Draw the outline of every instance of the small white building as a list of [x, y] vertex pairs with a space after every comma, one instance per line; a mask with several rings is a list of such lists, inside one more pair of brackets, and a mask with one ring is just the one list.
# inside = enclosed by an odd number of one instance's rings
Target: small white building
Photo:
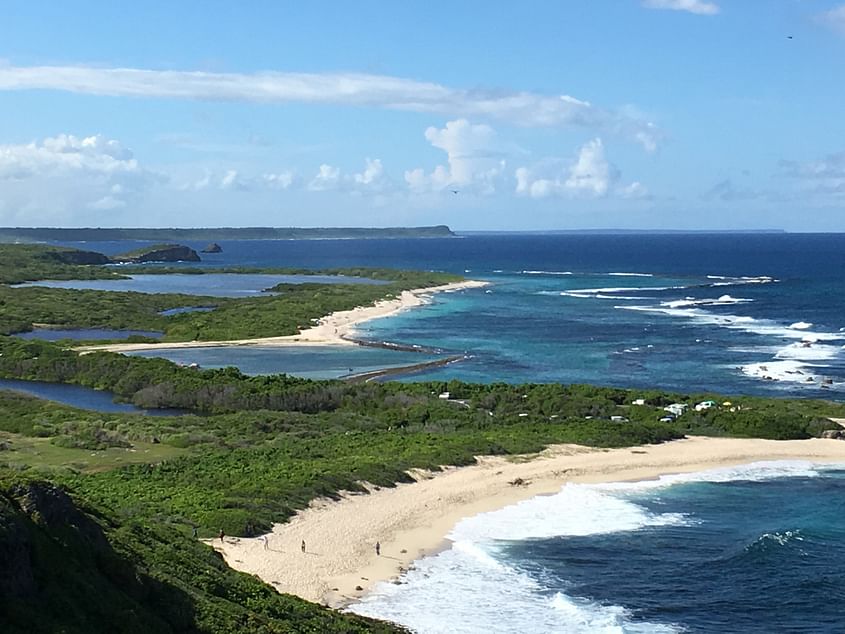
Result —
[[613, 415], [615, 416], [611, 416], [611, 421], [614, 422], [628, 422], [628, 418], [627, 418], [623, 416]]
[[674, 416], [678, 417], [684, 414], [687, 410], [689, 406], [683, 403], [674, 403], [662, 408], [667, 412], [668, 412]]
[[450, 392], [446, 391], [439, 394], [438, 398], [444, 400], [449, 400], [450, 398]]
[[632, 401], [633, 406], [634, 405], [642, 406], [646, 405], [646, 400], [642, 398], [639, 398]]

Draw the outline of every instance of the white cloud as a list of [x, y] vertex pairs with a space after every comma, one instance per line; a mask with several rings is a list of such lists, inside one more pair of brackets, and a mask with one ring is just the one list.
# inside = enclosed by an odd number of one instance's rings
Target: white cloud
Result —
[[647, 187], [638, 181], [634, 181], [626, 186], [622, 187], [619, 194], [624, 198], [633, 199], [641, 199], [650, 198], [651, 195]]
[[816, 20], [835, 31], [845, 36], [845, 4], [835, 7], [818, 15]]
[[381, 160], [366, 158], [364, 170], [353, 174], [343, 173], [341, 169], [327, 164], [322, 164], [314, 178], [307, 184], [307, 189], [311, 191], [343, 191], [355, 193], [372, 193], [383, 192], [391, 187], [390, 180], [385, 173]]
[[55, 212], [67, 213], [75, 208], [82, 208], [101, 211], [125, 208], [130, 201], [138, 199], [152, 186], [166, 181], [166, 177], [159, 173], [143, 168], [133, 156], [132, 152], [118, 141], [99, 135], [83, 137], [65, 134], [25, 144], [12, 144], [0, 145], [0, 180], [3, 184], [3, 196], [9, 208], [48, 214]]
[[[562, 196], [601, 197], [609, 194], [619, 178], [619, 170], [606, 159], [603, 142], [600, 138], [595, 138], [582, 146], [579, 150], [577, 158], [562, 170], [558, 161], [546, 161], [531, 169], [522, 166], [515, 171], [516, 185], [516, 193], [534, 198], [542, 198], [555, 195]], [[636, 183], [623, 188], [619, 193], [623, 194], [645, 190], [641, 184]]]
[[405, 179], [410, 189], [415, 192], [438, 191], [451, 187], [469, 189], [489, 195], [495, 191], [496, 180], [500, 177], [506, 164], [495, 131], [489, 126], [482, 124], [473, 124], [464, 119], [449, 121], [444, 128], [429, 127], [425, 132], [425, 137], [433, 146], [446, 151], [448, 166], [438, 165], [429, 175], [421, 168], [405, 171]]
[[[227, 101], [233, 100], [275, 103], [309, 103], [375, 107], [465, 117], [484, 117], [530, 127], [557, 127], [574, 126], [621, 135], [636, 141], [651, 151], [658, 142], [661, 134], [654, 124], [625, 112], [609, 111], [568, 95], [548, 95], [519, 91], [450, 88], [439, 84], [388, 76], [350, 73], [294, 73], [266, 72], [250, 74], [59, 66], [21, 67], [0, 64], [0, 90], [53, 89], [93, 95]], [[709, 4], [686, 0], [696, 6]]]
[[312, 191], [322, 191], [336, 189], [341, 182], [340, 175], [340, 169], [327, 164], [322, 164], [319, 168], [318, 172], [308, 185], [308, 189]]
[[294, 184], [296, 177], [292, 171], [285, 171], [277, 173], [264, 173], [261, 178], [265, 185], [273, 189], [279, 189], [286, 190]]
[[378, 183], [384, 176], [384, 171], [380, 159], [374, 159], [374, 161], [367, 157], [365, 170], [362, 173], [354, 174], [354, 182], [355, 182], [361, 185], [373, 185]]
[[81, 138], [71, 135], [61, 134], [55, 137], [45, 138], [41, 143], [35, 142], [19, 145], [0, 145], [0, 179], [19, 179], [59, 172], [84, 172], [103, 175], [141, 173], [141, 169], [129, 150], [123, 147], [118, 141], [106, 139], [100, 135]]
[[701, 0], [643, 0], [642, 5], [647, 8], [652, 9], [660, 9], [684, 11], [700, 15], [717, 15], [720, 11], [720, 7], [717, 3]]

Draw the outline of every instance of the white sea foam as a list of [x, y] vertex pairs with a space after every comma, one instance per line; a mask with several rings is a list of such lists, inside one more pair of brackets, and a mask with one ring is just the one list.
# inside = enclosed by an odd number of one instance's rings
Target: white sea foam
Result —
[[778, 282], [778, 280], [769, 276], [746, 276], [736, 277], [712, 275], [706, 275], [707, 279], [715, 280], [719, 280], [718, 282], [714, 282], [711, 286], [724, 286], [733, 285], [756, 284], [764, 284]]
[[524, 270], [520, 273], [527, 275], [573, 275], [572, 271], [556, 271], [534, 270]]
[[632, 277], [654, 277], [654, 275], [647, 273], [625, 272], [612, 272], [604, 274], [609, 276]]
[[511, 566], [501, 548], [502, 542], [563, 536], [583, 536], [641, 530], [648, 527], [689, 524], [689, 519], [681, 515], [653, 513], [635, 502], [636, 497], [664, 487], [691, 482], [724, 482], [734, 480], [761, 480], [790, 476], [812, 477], [820, 474], [812, 463], [800, 461], [778, 461], [757, 463], [696, 473], [669, 475], [650, 481], [597, 484], [567, 484], [555, 495], [538, 497], [509, 507], [463, 520], [452, 531], [453, 548], [417, 562], [412, 570], [404, 575], [399, 584], [381, 583], [366, 598], [348, 608], [351, 612], [398, 622], [421, 634], [535, 632], [566, 634], [607, 633], [657, 633], [680, 632], [683, 628], [665, 624], [633, 621], [629, 612], [622, 606], [606, 605], [570, 596]]
[[791, 329], [800, 330], [805, 330], [810, 328], [814, 325], [812, 323], [801, 321], [793, 323], [789, 326]]
[[661, 302], [661, 306], [672, 308], [679, 308], [695, 306], [714, 306], [731, 305], [752, 302], [754, 299], [740, 298], [735, 298], [727, 294], [716, 298], [708, 298], [698, 299], [691, 297], [687, 297], [683, 299]]
[[639, 296], [609, 295], [598, 293], [586, 293], [567, 291], [560, 292], [540, 292], [540, 294], [545, 294], [556, 295], [586, 299], [603, 299], [639, 301], [642, 300], [651, 299], [649, 297]]
[[841, 333], [817, 332], [810, 333], [779, 324], [771, 320], [758, 319], [746, 316], [713, 313], [697, 308], [677, 308], [666, 306], [639, 306], [621, 305], [615, 307], [622, 309], [656, 313], [686, 318], [703, 325], [712, 325], [786, 339], [805, 339], [809, 337], [816, 341], [832, 341], [845, 339], [845, 334]]
[[655, 291], [678, 290], [691, 288], [687, 286], [654, 286], [652, 287], [606, 287], [596, 288], [574, 289], [568, 289], [567, 292], [572, 293], [592, 294], [603, 293], [617, 293], [633, 291]]

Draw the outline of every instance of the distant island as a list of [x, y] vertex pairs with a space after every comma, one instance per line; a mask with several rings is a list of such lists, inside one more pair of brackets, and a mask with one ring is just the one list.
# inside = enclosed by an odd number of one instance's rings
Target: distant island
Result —
[[209, 242], [228, 240], [358, 239], [391, 238], [442, 238], [456, 236], [447, 225], [417, 227], [361, 228], [230, 227], [212, 228], [48, 228], [14, 227], [0, 228], [0, 242], [21, 241], [105, 241], [126, 240], [185, 241], [191, 240]]

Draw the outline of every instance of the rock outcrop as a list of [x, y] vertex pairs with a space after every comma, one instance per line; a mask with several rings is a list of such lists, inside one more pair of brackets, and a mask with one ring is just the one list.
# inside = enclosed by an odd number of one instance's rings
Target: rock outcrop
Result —
[[134, 263], [157, 262], [199, 262], [201, 259], [197, 252], [189, 247], [181, 245], [171, 244], [167, 245], [156, 245], [113, 257], [111, 261], [115, 263]]
[[223, 250], [219, 244], [215, 243], [211, 243], [201, 250], [202, 253], [221, 253]]

